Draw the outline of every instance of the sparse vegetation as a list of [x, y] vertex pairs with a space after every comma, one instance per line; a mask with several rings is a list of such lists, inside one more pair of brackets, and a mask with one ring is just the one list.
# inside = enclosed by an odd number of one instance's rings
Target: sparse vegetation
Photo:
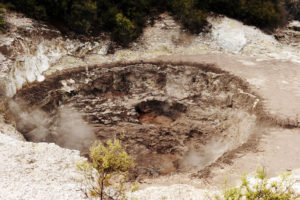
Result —
[[146, 0], [62, 0], [0, 0], [0, 2], [9, 2], [13, 4], [16, 10], [24, 13], [31, 17], [52, 22], [58, 22], [66, 24], [69, 29], [79, 33], [87, 33], [101, 31], [111, 32], [112, 38], [121, 44], [126, 46], [140, 35], [146, 23], [147, 19], [162, 12], [168, 11], [187, 29], [193, 33], [199, 33], [206, 27], [207, 23], [206, 17], [211, 11], [239, 19], [248, 24], [255, 25], [261, 28], [265, 28], [272, 29], [285, 22], [286, 15], [283, 9], [282, 1], [278, 0], [184, 0], [166, 0], [162, 1]]
[[1, 14], [0, 12], [0, 33], [2, 33], [5, 28], [5, 23], [2, 15]]
[[6, 25], [4, 19], [4, 15], [6, 11], [5, 5], [0, 3], [0, 33], [2, 33], [5, 29]]
[[288, 10], [290, 17], [294, 18], [292, 19], [300, 20], [300, 1], [298, 0], [285, 0], [285, 5], [287, 10]]
[[291, 179], [289, 174], [282, 175], [279, 179], [274, 180], [267, 178], [264, 169], [258, 169], [255, 179], [251, 180], [245, 176], [242, 179], [242, 183], [240, 186], [227, 189], [225, 189], [222, 195], [216, 196], [215, 200], [296, 200], [300, 196], [294, 191], [293, 187], [294, 181]]
[[224, 14], [231, 17], [239, 19], [245, 23], [248, 24], [257, 26], [261, 28], [273, 29], [286, 22], [286, 14], [283, 9], [283, 6], [280, 0], [222, 0], [209, 0], [209, 9], [217, 13]]
[[[84, 174], [86, 179], [84, 184], [87, 189], [83, 189], [87, 197], [97, 197], [101, 200], [105, 199], [111, 196], [111, 195], [108, 189], [109, 188], [113, 187], [113, 197], [120, 199], [126, 199], [125, 192], [128, 188], [126, 187], [126, 183], [128, 176], [128, 169], [134, 165], [133, 159], [127, 154], [120, 141], [116, 139], [112, 140], [114, 141], [109, 140], [106, 144], [103, 144], [99, 141], [95, 142], [90, 148], [90, 155], [89, 153], [90, 160], [77, 164], [77, 166]], [[136, 187], [132, 188], [135, 189]]]

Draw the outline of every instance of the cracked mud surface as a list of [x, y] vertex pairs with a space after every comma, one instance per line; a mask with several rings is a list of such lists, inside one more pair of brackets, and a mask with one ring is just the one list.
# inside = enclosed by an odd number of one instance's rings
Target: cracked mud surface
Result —
[[188, 62], [215, 64], [223, 70], [227, 71], [244, 80], [250, 83], [252, 89], [262, 98], [264, 106], [268, 116], [272, 118], [278, 125], [289, 127], [300, 127], [300, 122], [299, 118], [300, 110], [300, 84], [299, 80], [300, 74], [300, 66], [299, 62], [280, 60], [276, 59], [272, 60], [265, 60], [247, 56], [236, 55], [216, 54], [211, 53], [203, 55], [196, 55], [184, 56], [180, 55], [172, 56], [167, 56], [161, 57], [161, 60], [167, 62], [169, 61], [180, 62], [190, 61]]
[[[46, 137], [38, 139], [43, 141], [59, 143], [55, 130], [55, 125], [58, 121], [57, 114], [62, 107], [70, 107], [81, 113], [86, 121], [91, 124], [98, 139], [105, 140], [115, 137], [120, 138], [126, 146], [130, 154], [134, 156], [137, 164], [136, 170], [137, 174], [149, 175], [153, 176], [169, 173], [180, 170], [198, 170], [212, 163], [225, 152], [233, 149], [246, 142], [255, 129], [256, 125], [256, 114], [261, 108], [258, 97], [250, 93], [247, 84], [235, 77], [212, 66], [204, 65], [194, 65], [155, 63], [132, 63], [126, 64], [116, 63], [114, 64], [67, 70], [47, 78], [44, 82], [27, 86], [17, 93], [15, 100], [22, 99], [33, 109], [40, 108], [51, 116], [50, 121], [46, 126], [48, 133]], [[28, 140], [34, 140], [35, 126], [28, 126], [19, 126], [19, 130]], [[24, 125], [24, 121], [20, 119], [15, 123]], [[192, 159], [195, 155], [198, 159]]]

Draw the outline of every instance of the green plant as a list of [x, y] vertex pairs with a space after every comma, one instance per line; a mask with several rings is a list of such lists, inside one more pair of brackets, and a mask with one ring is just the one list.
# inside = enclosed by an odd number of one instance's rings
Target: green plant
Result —
[[113, 32], [113, 38], [121, 43], [122, 45], [127, 46], [129, 42], [133, 40], [137, 37], [135, 25], [127, 18], [121, 13], [118, 13], [115, 17], [116, 22], [116, 26]]
[[300, 197], [296, 193], [293, 188], [294, 181], [290, 178], [290, 174], [285, 174], [276, 180], [267, 178], [266, 174], [264, 169], [258, 169], [255, 179], [250, 180], [246, 175], [242, 179], [242, 183], [240, 186], [226, 189], [224, 190], [222, 195], [218, 195], [214, 198], [217, 200], [257, 200], [295, 200]]
[[291, 16], [293, 18], [297, 20], [299, 20], [300, 18], [300, 1], [298, 0], [284, 0], [285, 6], [286, 9]]
[[[181, 23], [183, 27], [193, 33], [198, 33], [202, 31], [208, 23], [206, 19], [209, 12], [223, 14], [240, 20], [247, 24], [254, 25], [264, 29], [272, 30], [280, 25], [285, 23], [286, 13], [282, 10], [285, 6], [295, 18], [299, 17], [299, 0], [163, 0], [161, 1], [149, 0], [57, 0], [0, 0], [2, 2], [11, 4], [15, 10], [22, 12], [31, 17], [48, 21], [56, 25], [63, 25], [64, 28], [68, 28], [76, 32], [85, 34], [93, 32], [104, 31], [111, 33], [112, 38], [124, 46], [127, 46], [141, 34], [148, 18], [154, 19], [154, 15], [164, 12], [169, 12], [173, 15], [175, 19]], [[284, 7], [282, 1], [286, 2]]]
[[257, 26], [261, 28], [273, 29], [285, 23], [286, 23], [286, 14], [283, 10], [283, 6], [279, 0], [208, 0], [208, 9], [217, 13], [224, 14], [230, 17], [236, 18], [244, 22], [244, 23]]
[[0, 33], [2, 33], [3, 32], [5, 28], [5, 24], [4, 19], [1, 13], [0, 14]]
[[188, 30], [193, 33], [198, 33], [202, 31], [207, 24], [207, 19], [206, 21], [207, 15], [207, 11], [201, 7], [197, 7], [201, 4], [198, 3], [203, 1], [199, 0], [200, 1], [193, 0], [170, 0], [169, 2], [169, 6], [176, 19], [180, 21], [184, 28]]
[[[87, 196], [98, 197], [102, 200], [103, 198], [110, 197], [108, 193], [105, 189], [109, 187], [114, 187], [115, 196], [116, 196], [120, 199], [126, 199], [125, 192], [127, 188], [125, 182], [127, 181], [129, 168], [134, 165], [133, 159], [127, 153], [122, 146], [121, 142], [115, 138], [113, 141], [109, 140], [106, 144], [102, 144], [100, 141], [96, 141], [90, 148], [90, 161], [85, 161], [76, 165], [82, 171], [85, 176], [86, 180], [85, 184], [87, 188], [85, 192]], [[115, 184], [111, 183], [114, 182]]]
[[97, 10], [96, 3], [90, 0], [82, 0], [80, 1], [74, 1], [74, 2], [71, 7], [71, 11], [69, 17], [68, 23], [72, 29], [80, 33], [86, 33], [91, 29], [92, 25], [96, 20], [97, 16]]
[[5, 30], [6, 24], [4, 20], [4, 15], [6, 11], [5, 5], [1, 3], [0, 4], [0, 33], [1, 33]]

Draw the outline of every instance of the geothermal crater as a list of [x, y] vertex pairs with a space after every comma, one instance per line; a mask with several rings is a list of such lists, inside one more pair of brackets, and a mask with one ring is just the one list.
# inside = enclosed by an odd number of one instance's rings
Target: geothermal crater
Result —
[[[179, 170], [199, 170], [211, 164], [226, 152], [234, 149], [246, 142], [255, 129], [256, 125], [256, 114], [260, 107], [258, 97], [251, 93], [246, 83], [238, 78], [218, 69], [213, 66], [178, 63], [152, 63], [116, 63], [107, 65], [84, 67], [62, 71], [48, 77], [42, 83], [35, 83], [25, 86], [14, 96], [14, 104], [10, 106], [12, 114], [16, 113], [15, 118], [18, 130], [23, 133], [26, 139], [37, 142], [41, 141], [54, 142], [66, 148], [74, 148], [86, 152], [92, 140], [96, 138], [104, 141], [111, 138], [116, 137], [122, 140], [128, 151], [136, 159], [136, 170], [138, 174], [149, 175], [167, 174]], [[22, 118], [19, 113], [23, 113], [26, 119]], [[72, 135], [76, 131], [76, 136]]]

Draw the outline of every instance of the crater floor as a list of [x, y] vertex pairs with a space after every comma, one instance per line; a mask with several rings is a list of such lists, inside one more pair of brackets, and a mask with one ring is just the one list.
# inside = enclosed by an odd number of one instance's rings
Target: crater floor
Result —
[[[246, 142], [256, 129], [257, 114], [262, 111], [258, 97], [249, 90], [248, 85], [240, 79], [209, 65], [153, 63], [121, 63], [83, 68], [70, 69], [48, 77], [44, 82], [31, 84], [19, 91], [15, 97], [15, 102], [22, 103], [21, 112], [31, 116], [37, 113], [47, 119], [45, 123], [33, 123], [21, 117], [16, 117], [16, 123], [19, 131], [23, 133], [26, 139], [37, 142], [41, 141], [54, 142], [63, 147], [80, 149], [84, 154], [90, 143], [84, 143], [78, 146], [79, 141], [67, 142], [66, 132], [61, 131], [59, 126], [62, 120], [62, 113], [65, 108], [78, 112], [91, 127], [96, 137], [104, 141], [114, 137], [121, 139], [129, 152], [136, 160], [136, 176], [142, 175], [155, 176], [167, 174], [177, 171], [192, 171], [196, 172], [211, 164], [226, 152], [231, 150]], [[89, 137], [85, 138], [86, 133], [82, 131], [80, 139], [94, 139]], [[46, 130], [42, 136], [39, 130]], [[19, 116], [20, 110], [15, 115]]]

